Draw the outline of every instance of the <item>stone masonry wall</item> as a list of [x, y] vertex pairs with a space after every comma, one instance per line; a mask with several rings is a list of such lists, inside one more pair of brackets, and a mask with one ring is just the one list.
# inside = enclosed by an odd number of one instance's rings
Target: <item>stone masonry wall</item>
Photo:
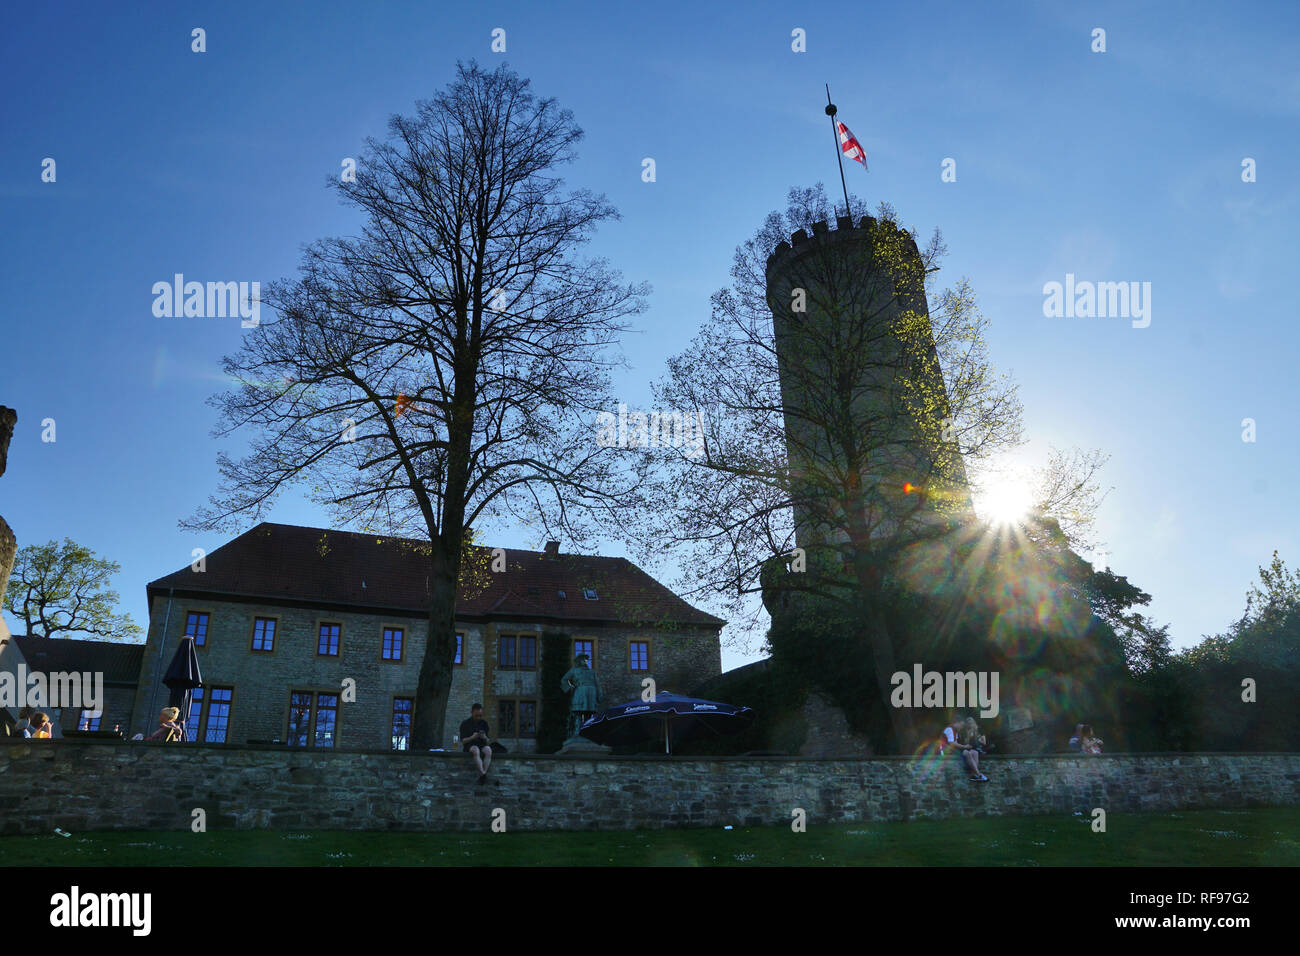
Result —
[[988, 758], [989, 784], [973, 784], [955, 767], [896, 757], [855, 760], [792, 758], [611, 758], [506, 755], [493, 761], [493, 785], [477, 787], [469, 758], [460, 754], [381, 753], [83, 740], [28, 741], [0, 748], [0, 809], [0, 833], [48, 833], [56, 826], [70, 831], [189, 828], [194, 808], [204, 808], [209, 829], [488, 830], [494, 808], [504, 808], [510, 830], [577, 830], [789, 824], [793, 807], [805, 809], [809, 825], [991, 815], [1088, 814], [1097, 806], [1109, 812], [1300, 805], [1300, 754], [1107, 755]]

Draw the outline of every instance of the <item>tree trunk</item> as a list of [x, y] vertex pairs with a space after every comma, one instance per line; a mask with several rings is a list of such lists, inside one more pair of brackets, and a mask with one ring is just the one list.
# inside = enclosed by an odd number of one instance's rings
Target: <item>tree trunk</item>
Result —
[[891, 677], [897, 672], [892, 644], [892, 636], [882, 613], [873, 606], [865, 615], [866, 636], [872, 652], [878, 693], [890, 716], [894, 752], [901, 754], [910, 754], [919, 742], [915, 729], [915, 725], [910, 708], [893, 707], [890, 702], [894, 685]]
[[427, 644], [420, 670], [412, 720], [411, 747], [412, 751], [425, 751], [446, 746], [445, 727], [446, 710], [453, 673], [455, 650], [455, 619], [459, 562], [459, 550], [450, 562], [441, 552], [441, 542], [435, 538], [432, 543], [433, 553], [430, 565], [430, 595]]
[[854, 565], [862, 595], [864, 611], [861, 617], [868, 645], [871, 649], [877, 690], [890, 718], [894, 753], [910, 754], [919, 742], [910, 709], [892, 706], [893, 675], [897, 672], [891, 633], [881, 605], [883, 593], [881, 572], [871, 562], [869, 546], [864, 544], [854, 550], [857, 556]]
[[[455, 649], [455, 617], [465, 534], [465, 504], [469, 487], [473, 420], [472, 396], [459, 383], [474, 383], [476, 374], [475, 359], [472, 348], [468, 358], [462, 358], [457, 366], [457, 390], [448, 421], [447, 480], [443, 495], [443, 510], [438, 523], [439, 533], [431, 535], [429, 614], [427, 645], [420, 671], [413, 716], [412, 749], [423, 751], [446, 746], [446, 709], [453, 676]], [[426, 509], [426, 519], [433, 531], [433, 515]]]

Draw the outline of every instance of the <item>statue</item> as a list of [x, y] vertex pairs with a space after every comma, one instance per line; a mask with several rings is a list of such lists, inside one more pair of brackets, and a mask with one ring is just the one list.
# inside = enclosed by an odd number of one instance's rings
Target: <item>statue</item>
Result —
[[604, 697], [597, 675], [587, 664], [588, 655], [581, 653], [575, 656], [575, 664], [561, 679], [561, 689], [567, 693], [572, 691], [573, 695], [571, 705], [569, 721], [569, 736], [565, 746], [572, 744], [588, 744], [594, 747], [593, 743], [580, 736], [579, 730], [583, 722], [593, 715], [599, 709]]

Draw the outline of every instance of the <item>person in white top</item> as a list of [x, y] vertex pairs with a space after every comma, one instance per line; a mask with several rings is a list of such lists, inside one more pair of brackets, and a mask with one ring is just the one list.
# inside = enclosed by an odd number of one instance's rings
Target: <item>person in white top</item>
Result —
[[960, 751], [963, 759], [971, 773], [970, 780], [980, 782], [988, 782], [988, 777], [982, 774], [979, 768], [978, 753], [974, 746], [960, 741], [965, 729], [965, 720], [955, 715], [949, 725], [944, 728], [944, 738], [940, 745], [941, 752], [950, 747]]

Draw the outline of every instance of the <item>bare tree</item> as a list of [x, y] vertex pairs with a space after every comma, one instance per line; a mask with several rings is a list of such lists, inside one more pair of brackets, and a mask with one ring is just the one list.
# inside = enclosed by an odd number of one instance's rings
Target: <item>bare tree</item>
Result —
[[[970, 514], [963, 460], [992, 456], [1019, 443], [1021, 410], [1013, 385], [990, 366], [974, 294], [966, 281], [939, 293], [931, 285], [945, 248], [937, 231], [923, 251], [886, 204], [855, 233], [870, 235], [868, 242], [843, 242], [826, 225], [833, 213], [820, 185], [790, 192], [787, 211], [769, 214], [762, 228], [735, 253], [731, 287], [714, 294], [712, 316], [686, 351], [674, 358], [655, 392], [661, 406], [692, 413], [706, 423], [702, 455], [679, 448], [662, 453], [669, 466], [656, 485], [644, 544], [645, 555], [669, 542], [685, 551], [685, 591], [757, 624], [754, 594], [771, 589], [808, 592], [838, 601], [866, 621], [878, 689], [886, 699], [895, 665], [882, 597], [895, 585], [904, 553], [915, 557], [918, 541], [946, 548], [954, 534], [967, 534]], [[897, 741], [911, 737], [906, 711], [890, 709]], [[813, 234], [791, 252], [787, 243], [797, 229]], [[799, 573], [804, 559], [827, 573]], [[771, 574], [774, 557], [792, 573]], [[768, 260], [785, 243], [774, 273]], [[796, 542], [809, 554], [792, 558]]]
[[616, 449], [600, 447], [595, 438], [595, 414], [610, 407], [608, 369], [621, 359], [614, 348], [626, 317], [641, 310], [645, 286], [625, 286], [604, 261], [574, 258], [599, 222], [618, 217], [604, 197], [584, 190], [565, 192], [556, 169], [572, 160], [581, 131], [553, 99], [536, 99], [528, 83], [504, 66], [487, 73], [471, 61], [443, 93], [418, 105], [416, 116], [392, 118], [387, 142], [368, 140], [353, 181], [333, 182], [343, 200], [365, 216], [358, 237], [317, 241], [306, 249], [299, 279], [274, 283], [262, 297], [278, 317], [259, 326], [224, 367], [240, 386], [212, 400], [222, 413], [219, 436], [244, 427], [256, 433], [245, 458], [219, 457], [222, 487], [188, 525], [207, 528], [262, 516], [280, 490], [300, 482], [344, 524], [427, 540], [429, 639], [419, 676], [412, 732], [412, 748], [440, 747], [454, 655], [454, 610], [467, 547], [483, 524], [514, 517], [580, 543], [613, 512], [633, 478]]

